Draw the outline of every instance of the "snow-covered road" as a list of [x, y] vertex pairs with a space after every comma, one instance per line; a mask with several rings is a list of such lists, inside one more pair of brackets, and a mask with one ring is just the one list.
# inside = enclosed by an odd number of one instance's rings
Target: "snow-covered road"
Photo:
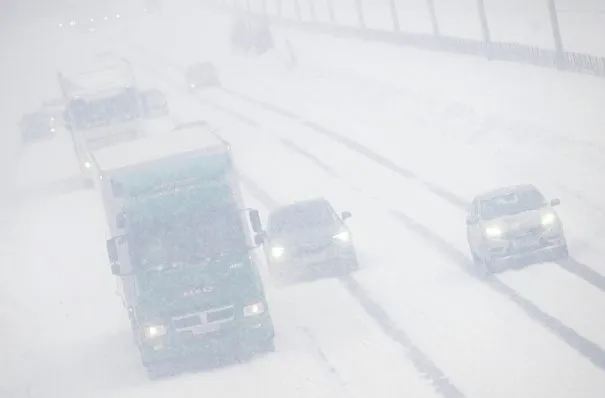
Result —
[[[604, 167], [596, 133], [579, 137], [592, 145], [575, 144], [556, 131], [546, 138], [532, 135], [525, 114], [510, 109], [471, 133], [464, 130], [490, 112], [476, 107], [477, 116], [450, 106], [447, 88], [429, 86], [426, 79], [440, 69], [417, 75], [426, 85], [399, 80], [415, 89], [407, 92], [388, 80], [402, 77], [386, 76], [359, 62], [363, 77], [346, 74], [330, 56], [310, 63], [308, 55], [296, 70], [287, 69], [278, 55], [250, 61], [210, 46], [219, 37], [227, 38], [219, 16], [184, 18], [175, 23], [167, 14], [164, 21], [149, 20], [116, 47], [132, 59], [145, 86], [157, 86], [166, 92], [177, 120], [208, 119], [233, 145], [249, 205], [265, 214], [275, 205], [314, 196], [325, 196], [339, 209], [353, 212], [351, 223], [363, 268], [350, 279], [316, 281], [276, 290], [265, 274], [278, 335], [276, 353], [246, 364], [149, 383], [140, 363], [106, 263], [101, 206], [95, 192], [89, 191], [30, 201], [15, 211], [13, 228], [3, 236], [3, 262], [9, 276], [1, 281], [2, 322], [11, 325], [0, 347], [7, 361], [0, 362], [0, 386], [17, 394], [28, 390], [32, 398], [198, 396], [203, 395], [325, 397], [443, 397], [600, 398], [605, 390], [605, 269], [598, 237], [604, 233], [605, 213], [600, 204], [602, 189], [595, 184]], [[481, 281], [469, 276], [464, 227], [464, 205], [473, 194], [496, 185], [530, 180], [564, 201], [560, 212], [566, 223], [574, 261], [541, 264]], [[182, 70], [188, 62], [208, 57], [219, 64], [224, 88], [190, 96], [184, 88]], [[545, 128], [580, 112], [553, 100], [544, 107], [561, 110]], [[536, 73], [516, 66], [519, 72], [503, 71], [502, 76], [516, 75], [526, 79]], [[46, 164], [65, 163], [66, 157], [56, 153], [41, 160]], [[602, 115], [584, 110], [584, 124], [591, 126]], [[313, 52], [302, 45], [305, 38], [294, 37], [300, 51]], [[475, 94], [464, 97], [467, 105], [481, 96], [475, 87]], [[586, 85], [577, 89], [599, 98], [598, 84], [593, 95]], [[430, 64], [418, 51], [417, 67]], [[466, 75], [484, 69], [478, 60]], [[510, 93], [510, 87], [494, 87], [499, 94]], [[325, 52], [342, 50], [326, 43]], [[495, 124], [500, 120], [518, 122], [511, 125]], [[538, 96], [525, 86], [527, 96]], [[372, 51], [360, 45], [358, 53]]]

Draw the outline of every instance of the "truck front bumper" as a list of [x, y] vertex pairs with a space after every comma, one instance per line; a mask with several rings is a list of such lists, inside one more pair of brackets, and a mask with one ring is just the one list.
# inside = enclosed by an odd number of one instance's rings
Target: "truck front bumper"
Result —
[[259, 316], [235, 320], [231, 322], [222, 324], [218, 330], [198, 335], [170, 333], [157, 339], [141, 341], [139, 347], [143, 364], [147, 366], [172, 362], [176, 362], [193, 359], [215, 358], [240, 354], [249, 352], [253, 353], [265, 350], [272, 345], [274, 334], [273, 322], [269, 314], [265, 313]]

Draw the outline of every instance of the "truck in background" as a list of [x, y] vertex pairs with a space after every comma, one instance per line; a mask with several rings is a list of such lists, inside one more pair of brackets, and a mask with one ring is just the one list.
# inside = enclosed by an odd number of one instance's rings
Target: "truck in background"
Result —
[[116, 146], [104, 148], [94, 153], [94, 162], [100, 178], [99, 186], [105, 207], [109, 233], [107, 248], [112, 272], [117, 278], [121, 297], [128, 314], [143, 363], [152, 378], [161, 375], [183, 359], [274, 351], [274, 330], [264, 289], [255, 258], [251, 252], [255, 247], [251, 232], [260, 233], [262, 227], [258, 211], [245, 208], [229, 145], [206, 122], [195, 122], [178, 126], [172, 131]]
[[71, 133], [77, 158], [82, 169], [86, 171], [91, 168], [90, 155], [94, 150], [139, 138], [145, 135], [148, 127], [146, 120], [169, 115], [166, 97], [158, 90], [141, 91], [138, 87], [132, 65], [125, 59], [105, 54], [94, 61], [92, 68], [86, 68], [70, 74], [58, 73], [58, 81], [63, 97], [65, 108], [64, 117], [66, 126]]

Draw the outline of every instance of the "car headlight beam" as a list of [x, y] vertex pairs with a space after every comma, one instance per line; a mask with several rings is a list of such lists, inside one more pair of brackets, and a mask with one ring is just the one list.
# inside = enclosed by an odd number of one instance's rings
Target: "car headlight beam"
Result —
[[243, 311], [243, 315], [246, 317], [255, 316], [263, 314], [265, 312], [265, 308], [263, 303], [262, 302], [258, 302], [244, 307]]
[[349, 242], [351, 238], [350, 233], [347, 231], [343, 231], [334, 235], [333, 238], [339, 241], [344, 242]]
[[271, 254], [273, 258], [280, 258], [284, 256], [285, 252], [285, 248], [281, 246], [273, 246], [271, 249]]
[[498, 226], [489, 226], [484, 229], [486, 237], [495, 238], [502, 236], [503, 232], [501, 228]]
[[152, 339], [160, 337], [166, 335], [167, 331], [166, 327], [163, 325], [146, 325], [144, 328], [144, 333], [146, 338], [148, 339]]
[[555, 223], [557, 219], [557, 216], [553, 213], [545, 213], [544, 215], [543, 213], [541, 220], [541, 224], [544, 226], [549, 226]]

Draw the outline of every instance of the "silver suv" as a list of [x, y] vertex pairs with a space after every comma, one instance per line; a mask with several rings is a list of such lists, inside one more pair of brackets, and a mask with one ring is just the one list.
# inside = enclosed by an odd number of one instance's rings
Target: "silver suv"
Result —
[[338, 215], [329, 202], [323, 198], [319, 198], [295, 203], [277, 209], [269, 215], [267, 231], [258, 236], [257, 243], [262, 241], [270, 273], [278, 281], [284, 277], [309, 271], [314, 267], [318, 271], [335, 271], [340, 275], [346, 274], [359, 268], [357, 257], [350, 232], [344, 221], [352, 216], [350, 212], [344, 212]]
[[469, 247], [477, 271], [483, 275], [492, 273], [509, 262], [538, 255], [540, 259], [557, 260], [568, 256], [567, 244], [561, 220], [553, 208], [561, 203], [559, 199], [546, 200], [542, 193], [532, 185], [516, 185], [502, 188], [488, 192], [475, 198], [470, 207], [466, 222]]

